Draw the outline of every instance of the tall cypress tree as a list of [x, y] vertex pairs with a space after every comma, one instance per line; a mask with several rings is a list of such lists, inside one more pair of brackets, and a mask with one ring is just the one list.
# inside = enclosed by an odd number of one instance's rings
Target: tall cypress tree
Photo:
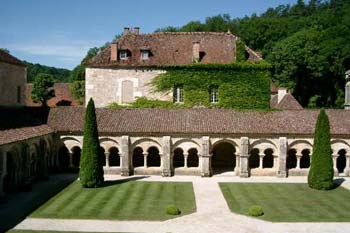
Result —
[[97, 126], [95, 108], [92, 98], [89, 99], [88, 105], [86, 109], [85, 117], [84, 132], [83, 144], [82, 155], [80, 163], [80, 181], [83, 187], [90, 188], [98, 187], [102, 184], [104, 180], [103, 173], [103, 167], [101, 161], [99, 157], [99, 150], [100, 146], [99, 143]]
[[330, 190], [333, 186], [333, 176], [334, 178], [333, 162], [331, 152], [330, 128], [329, 124], [329, 120], [327, 115], [324, 109], [321, 109], [317, 121], [315, 130], [313, 150], [312, 159], [310, 169], [308, 176], [308, 183], [310, 188], [321, 190]]

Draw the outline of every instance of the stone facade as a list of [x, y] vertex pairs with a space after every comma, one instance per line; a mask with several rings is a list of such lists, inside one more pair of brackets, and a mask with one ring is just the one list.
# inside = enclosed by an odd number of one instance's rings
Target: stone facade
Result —
[[25, 89], [27, 72], [25, 66], [8, 63], [0, 60], [0, 94], [1, 92], [0, 99], [0, 106], [24, 106], [26, 103], [26, 93]]
[[153, 93], [150, 85], [148, 85], [151, 80], [158, 75], [165, 72], [160, 70], [140, 69], [122, 69], [114, 68], [116, 69], [106, 68], [86, 68], [86, 82], [85, 86], [86, 96], [86, 104], [90, 98], [93, 98], [96, 107], [104, 107], [111, 103], [126, 104], [134, 101], [138, 97], [146, 97], [150, 99], [167, 100], [172, 100], [172, 93], [167, 94]]
[[[101, 146], [106, 160], [104, 169], [106, 174], [120, 174], [126, 176], [135, 174], [140, 175], [160, 175], [164, 176], [181, 175], [195, 175], [206, 177], [217, 174], [242, 177], [257, 176], [275, 176], [279, 177], [298, 176], [304, 176], [308, 174], [311, 159], [313, 138], [289, 137], [273, 137], [269, 138], [253, 137], [228, 137], [197, 135], [179, 137], [167, 135], [145, 137], [124, 135], [122, 136], [106, 136], [100, 137]], [[332, 145], [335, 176], [350, 176], [350, 139], [332, 139]], [[82, 136], [74, 135], [61, 135], [59, 146], [65, 148], [71, 159], [82, 147]], [[219, 163], [221, 158], [226, 163]]]

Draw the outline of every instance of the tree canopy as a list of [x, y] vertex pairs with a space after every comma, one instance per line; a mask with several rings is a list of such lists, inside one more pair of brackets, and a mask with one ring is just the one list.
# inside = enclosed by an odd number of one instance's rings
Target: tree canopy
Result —
[[47, 100], [55, 96], [54, 90], [49, 88], [53, 87], [54, 83], [54, 79], [52, 75], [40, 73], [35, 78], [33, 84], [32, 94], [32, 98], [33, 102], [42, 104], [42, 106], [47, 106]]
[[32, 83], [37, 75], [41, 73], [49, 74], [53, 76], [54, 82], [71, 82], [70, 75], [71, 71], [67, 69], [52, 67], [39, 64], [35, 64], [25, 61], [24, 61], [27, 66], [27, 81], [28, 83]]

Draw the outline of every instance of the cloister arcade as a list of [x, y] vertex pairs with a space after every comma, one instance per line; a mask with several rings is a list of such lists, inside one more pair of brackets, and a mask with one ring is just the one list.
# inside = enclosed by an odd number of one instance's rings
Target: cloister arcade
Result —
[[[313, 139], [288, 139], [284, 138], [256, 139], [245, 138], [247, 141], [247, 145], [242, 144], [242, 138], [218, 138], [202, 137], [195, 138], [155, 137], [137, 137], [121, 136], [119, 137], [104, 137], [100, 139], [101, 145], [101, 157], [103, 161], [105, 173], [109, 174], [136, 175], [161, 175], [165, 176], [176, 175], [198, 175], [207, 176], [221, 174], [245, 177], [252, 176], [278, 176], [282, 177], [293, 176], [304, 176], [308, 174], [311, 161]], [[82, 142], [82, 136], [70, 137], [61, 136], [58, 156], [61, 168], [78, 167]], [[350, 176], [350, 151], [349, 140], [337, 140], [332, 141], [333, 158], [335, 175]]]

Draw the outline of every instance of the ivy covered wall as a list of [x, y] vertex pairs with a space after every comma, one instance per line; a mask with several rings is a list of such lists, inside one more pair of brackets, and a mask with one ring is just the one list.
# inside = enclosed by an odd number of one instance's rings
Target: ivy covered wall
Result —
[[[197, 105], [241, 109], [268, 109], [270, 97], [270, 79], [269, 64], [265, 62], [253, 63], [245, 62], [241, 62], [229, 64], [197, 64], [181, 66], [171, 66], [159, 67], [167, 72], [154, 78], [151, 84], [155, 92], [172, 92], [175, 86], [182, 85], [184, 92], [184, 107], [191, 107]], [[218, 103], [214, 104], [210, 103], [210, 90], [213, 86], [218, 88], [219, 99]]]

